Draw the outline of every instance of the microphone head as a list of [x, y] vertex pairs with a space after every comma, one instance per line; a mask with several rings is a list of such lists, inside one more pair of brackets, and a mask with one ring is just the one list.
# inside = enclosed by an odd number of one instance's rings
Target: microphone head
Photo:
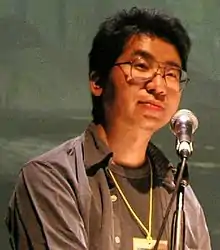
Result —
[[171, 119], [170, 122], [170, 127], [172, 132], [176, 135], [176, 128], [175, 128], [177, 123], [184, 124], [189, 123], [191, 124], [192, 134], [195, 132], [198, 127], [199, 122], [198, 121], [197, 117], [195, 116], [193, 112], [187, 109], [182, 109], [178, 111], [177, 111]]

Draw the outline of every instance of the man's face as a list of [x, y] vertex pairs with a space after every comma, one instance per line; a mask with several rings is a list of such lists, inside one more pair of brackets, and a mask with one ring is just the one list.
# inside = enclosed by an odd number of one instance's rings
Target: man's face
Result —
[[[112, 67], [109, 78], [110, 83], [104, 93], [104, 104], [107, 123], [114, 124], [116, 122], [123, 123], [132, 128], [139, 127], [154, 132], [169, 122], [170, 119], [177, 109], [180, 101], [181, 93], [177, 88], [169, 88], [163, 76], [164, 68], [162, 67], [173, 65], [181, 67], [181, 59], [175, 47], [169, 43], [157, 38], [144, 35], [132, 37], [128, 42], [119, 58], [115, 61], [120, 65]], [[155, 65], [155, 72], [159, 72], [152, 79], [142, 86], [139, 84], [132, 84], [132, 78], [135, 74], [133, 69], [131, 72], [131, 65], [128, 64], [119, 64], [124, 62], [134, 61], [135, 60], [141, 60], [141, 63], [146, 61], [159, 62], [159, 69]], [[145, 70], [143, 74], [145, 76]]]

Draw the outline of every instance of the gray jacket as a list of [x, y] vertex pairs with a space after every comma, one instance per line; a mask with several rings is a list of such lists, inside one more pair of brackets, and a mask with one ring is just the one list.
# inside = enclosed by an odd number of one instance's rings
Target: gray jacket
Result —
[[[108, 177], [105, 171], [105, 167], [108, 166], [112, 154], [97, 137], [92, 123], [87, 130], [80, 136], [64, 143], [58, 147], [30, 161], [22, 168], [13, 194], [10, 201], [6, 221], [10, 236], [10, 241], [13, 249], [22, 250], [30, 249], [43, 250], [49, 249], [52, 250], [108, 250], [123, 249], [123, 246], [119, 246], [115, 240], [116, 233], [120, 231], [120, 223], [116, 220], [121, 220], [115, 214], [112, 203]], [[207, 250], [211, 249], [209, 235], [202, 209], [190, 186], [186, 186], [185, 191], [186, 238], [185, 249], [203, 250]], [[158, 182], [155, 189], [159, 196], [164, 209], [161, 212], [161, 222], [172, 193], [171, 191], [174, 179], [171, 164], [157, 148], [150, 143], [148, 151], [155, 165], [155, 172]], [[172, 216], [170, 216], [165, 230], [170, 232]], [[173, 206], [171, 214], [175, 211]]]

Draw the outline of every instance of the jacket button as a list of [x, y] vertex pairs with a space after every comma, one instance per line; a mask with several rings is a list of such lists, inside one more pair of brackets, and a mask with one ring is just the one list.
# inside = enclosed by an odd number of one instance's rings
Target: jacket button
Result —
[[120, 237], [118, 236], [115, 237], [115, 241], [118, 245], [120, 242]]
[[111, 201], [113, 202], [117, 201], [117, 196], [115, 195], [111, 195]]

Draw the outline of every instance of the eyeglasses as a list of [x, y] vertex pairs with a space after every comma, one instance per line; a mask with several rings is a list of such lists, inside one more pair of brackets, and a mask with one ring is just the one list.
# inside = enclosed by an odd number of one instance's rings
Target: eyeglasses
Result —
[[[144, 87], [150, 82], [158, 75], [160, 75], [165, 81], [167, 89], [168, 88], [176, 91], [180, 91], [183, 90], [189, 81], [188, 75], [187, 75], [186, 71], [182, 70], [180, 67], [169, 64], [168, 63], [158, 62], [152, 59], [147, 59], [139, 57], [134, 60], [125, 62], [119, 62], [114, 64], [114, 66], [119, 66], [123, 69], [123, 71], [127, 76], [128, 77], [127, 81], [133, 84], [139, 85], [142, 89]], [[126, 66], [126, 65], [130, 67], [126, 67]], [[123, 67], [120, 66], [124, 65]]]

